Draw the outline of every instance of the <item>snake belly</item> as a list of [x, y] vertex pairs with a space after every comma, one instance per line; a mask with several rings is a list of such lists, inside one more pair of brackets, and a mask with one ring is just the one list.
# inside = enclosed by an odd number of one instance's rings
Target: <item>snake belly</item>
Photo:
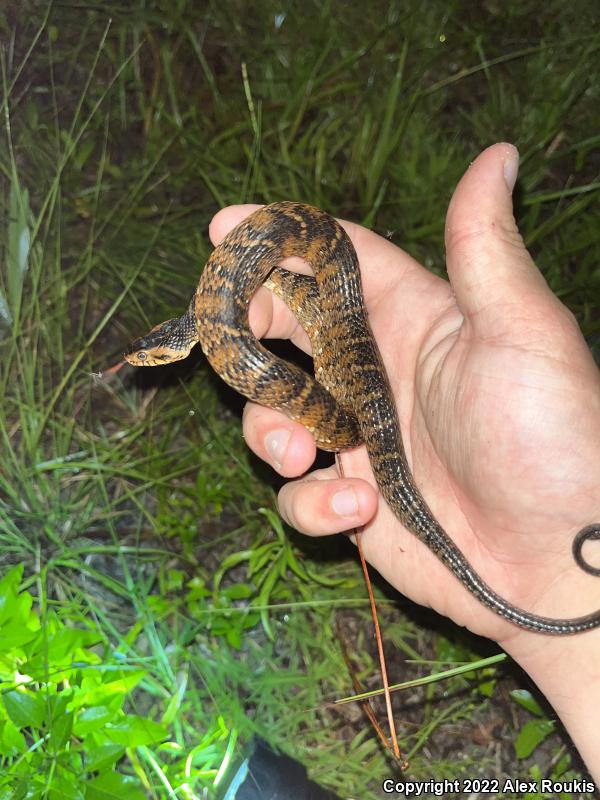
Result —
[[[362, 292], [358, 259], [349, 237], [333, 217], [313, 207], [293, 202], [278, 202], [257, 210], [230, 232], [210, 256], [185, 316], [165, 324], [178, 324], [183, 328], [196, 327], [196, 336], [211, 366], [227, 383], [250, 400], [281, 411], [302, 424], [314, 435], [318, 447], [334, 452], [365, 443], [378, 488], [400, 522], [423, 542], [475, 597], [494, 612], [522, 628], [546, 634], [572, 634], [600, 626], [600, 611], [572, 619], [555, 619], [531, 614], [514, 606], [494, 592], [476, 572], [436, 520], [415, 483], [406, 460], [396, 408], [382, 360], [369, 325]], [[264, 282], [286, 301], [310, 336], [315, 364], [315, 378], [266, 350], [250, 331], [247, 308], [253, 295]], [[314, 272], [314, 279], [280, 270], [281, 259], [296, 255], [306, 260]], [[600, 526], [594, 525], [579, 532], [573, 551], [578, 565], [589, 572], [595, 571], [580, 556], [584, 540], [600, 537]]]

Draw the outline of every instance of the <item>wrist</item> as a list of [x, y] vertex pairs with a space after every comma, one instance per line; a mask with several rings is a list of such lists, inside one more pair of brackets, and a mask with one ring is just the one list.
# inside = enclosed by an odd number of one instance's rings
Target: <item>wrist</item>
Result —
[[536, 634], [525, 633], [505, 649], [535, 682], [552, 706], [572, 739], [596, 784], [600, 786], [600, 727], [598, 723], [598, 710], [600, 706], [600, 628], [571, 636], [547, 637]]

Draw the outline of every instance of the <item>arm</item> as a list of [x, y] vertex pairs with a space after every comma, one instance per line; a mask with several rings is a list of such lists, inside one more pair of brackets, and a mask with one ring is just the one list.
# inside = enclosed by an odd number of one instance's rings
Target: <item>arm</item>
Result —
[[[536, 683], [554, 708], [571, 737], [596, 784], [600, 787], [600, 727], [598, 723], [598, 710], [600, 706], [600, 632], [597, 630], [563, 640], [553, 639], [541, 645], [536, 636], [531, 640], [528, 654], [520, 653], [516, 659]], [[591, 593], [587, 599], [592, 603], [595, 595]]]

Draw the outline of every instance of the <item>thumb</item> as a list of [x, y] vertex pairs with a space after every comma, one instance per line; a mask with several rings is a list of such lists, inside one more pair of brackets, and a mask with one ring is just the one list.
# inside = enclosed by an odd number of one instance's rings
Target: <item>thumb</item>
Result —
[[519, 309], [519, 316], [522, 320], [529, 312], [538, 313], [541, 305], [557, 302], [526, 249], [513, 215], [512, 190], [517, 176], [519, 156], [516, 148], [512, 144], [501, 143], [489, 147], [474, 161], [458, 184], [448, 210], [445, 235], [448, 273], [461, 312], [479, 335], [497, 335], [507, 332], [507, 321], [515, 318], [514, 309]]

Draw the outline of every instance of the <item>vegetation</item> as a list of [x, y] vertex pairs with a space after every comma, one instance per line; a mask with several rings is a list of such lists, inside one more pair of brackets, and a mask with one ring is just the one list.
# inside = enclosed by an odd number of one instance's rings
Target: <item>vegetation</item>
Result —
[[[210, 248], [206, 228], [215, 211], [229, 203], [299, 198], [387, 234], [429, 268], [443, 273], [443, 218], [453, 188], [469, 160], [492, 141], [512, 140], [523, 155], [516, 208], [521, 229], [553, 289], [576, 315], [596, 355], [600, 352], [600, 233], [597, 222], [600, 67], [597, 6], [592, 1], [464, 4], [458, 1], [297, 2], [266, 0], [250, 6], [237, 0], [133, 0], [129, 3], [43, 3], [26, 0], [0, 7], [2, 122], [0, 157], [0, 439], [0, 798], [200, 798], [218, 796], [254, 732], [308, 764], [311, 776], [344, 797], [381, 798], [381, 781], [398, 772], [356, 704], [333, 708], [329, 701], [352, 694], [352, 671], [367, 689], [379, 686], [365, 591], [353, 550], [341, 542], [312, 543], [283, 528], [275, 512], [273, 477], [246, 451], [239, 428], [240, 401], [223, 388], [199, 355], [171, 369], [111, 371], [128, 340], [184, 308]], [[402, 746], [411, 763], [411, 777], [488, 776], [490, 764], [508, 775], [580, 775], [549, 710], [524, 692], [525, 677], [485, 661], [483, 668], [412, 688], [395, 699]], [[378, 586], [392, 682], [416, 679], [495, 654], [492, 647], [415, 608]]]

